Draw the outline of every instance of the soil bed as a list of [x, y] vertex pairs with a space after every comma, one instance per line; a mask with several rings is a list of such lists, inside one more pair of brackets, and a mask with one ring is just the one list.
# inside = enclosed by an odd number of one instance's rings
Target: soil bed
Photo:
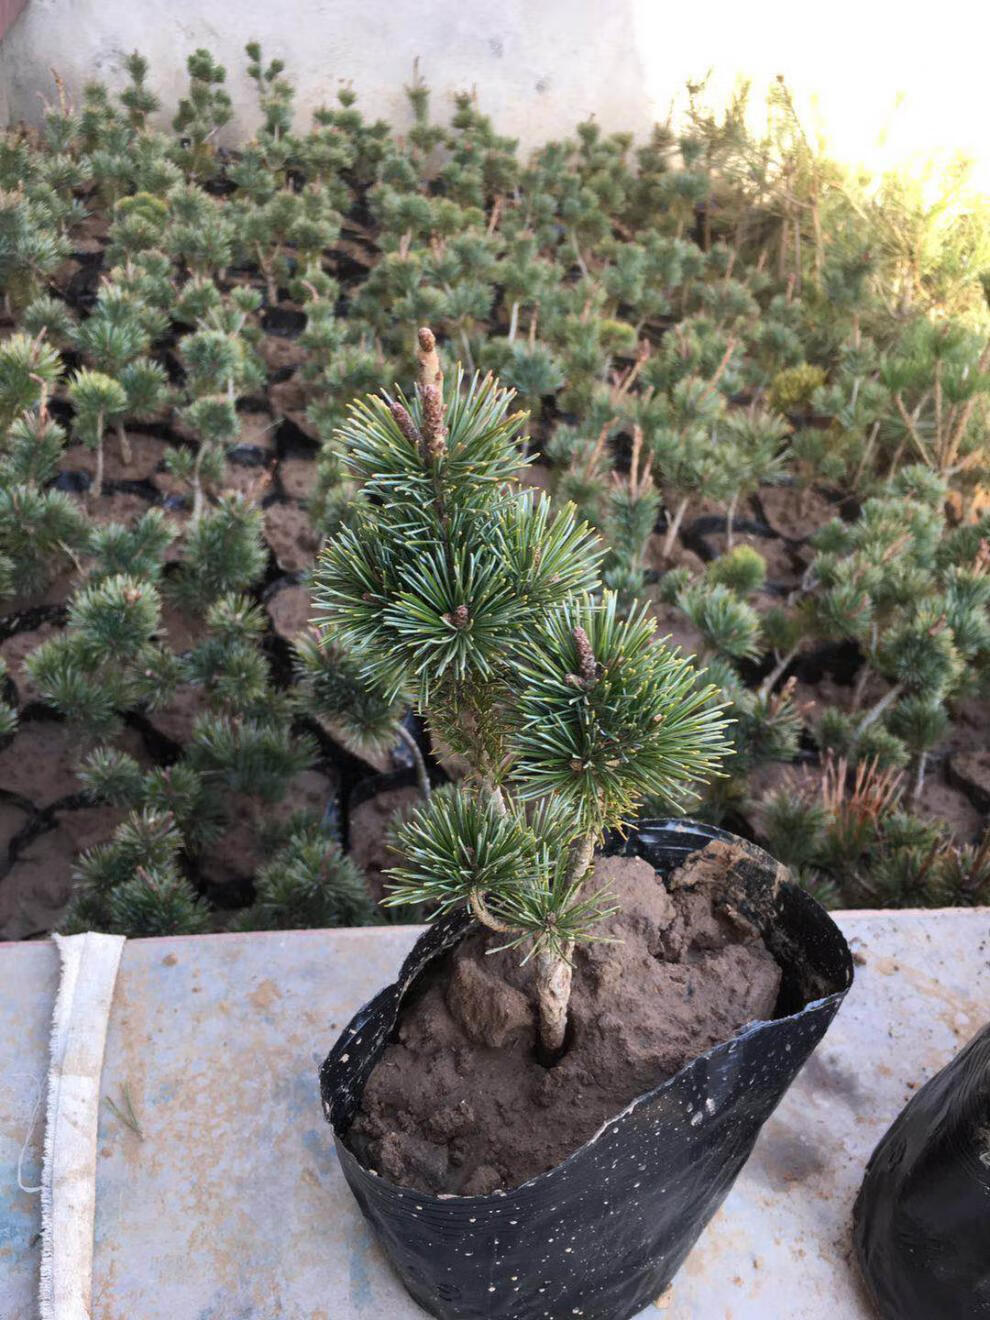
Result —
[[556, 1166], [637, 1097], [661, 1084], [693, 1057], [730, 1038], [751, 1021], [773, 1017], [781, 971], [756, 930], [729, 905], [724, 880], [741, 850], [717, 841], [688, 860], [664, 882], [642, 858], [600, 858], [588, 888], [606, 887], [619, 910], [600, 927], [609, 941], [579, 947], [575, 953], [568, 1047], [556, 1066], [545, 1068], [536, 1058], [536, 1014], [530, 966], [520, 966], [519, 951], [488, 952], [501, 940], [484, 932], [470, 936], [430, 972], [412, 996], [392, 1042], [373, 1071], [348, 1138], [361, 1161], [397, 1184], [440, 1194], [480, 1195], [513, 1187]]

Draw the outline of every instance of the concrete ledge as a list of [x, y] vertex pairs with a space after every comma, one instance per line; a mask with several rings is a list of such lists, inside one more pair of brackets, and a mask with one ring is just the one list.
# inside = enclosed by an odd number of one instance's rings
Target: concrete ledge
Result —
[[[103, 1079], [103, 1096], [122, 1106], [126, 1088], [143, 1131], [139, 1138], [104, 1104], [100, 1125], [93, 1312], [103, 1320], [380, 1320], [410, 1320], [422, 1314], [395, 1282], [345, 1186], [320, 1109], [315, 1070], [340, 1027], [360, 1004], [391, 979], [416, 930], [368, 928], [136, 941], [125, 948], [111, 1020]], [[767, 1320], [851, 1320], [868, 1315], [850, 1262], [849, 1217], [862, 1169], [875, 1143], [916, 1087], [938, 1070], [985, 1021], [990, 1000], [990, 909], [837, 914], [857, 958], [857, 981], [833, 1027], [766, 1128], [741, 1178], [667, 1294], [647, 1314], [670, 1320]], [[47, 1035], [57, 975], [55, 948], [47, 944], [0, 944], [0, 1314], [7, 1320], [33, 1320], [39, 1251], [39, 1199], [17, 1189], [16, 1167], [47, 1066]], [[23, 1162], [26, 1184], [39, 1181], [40, 1119]]]

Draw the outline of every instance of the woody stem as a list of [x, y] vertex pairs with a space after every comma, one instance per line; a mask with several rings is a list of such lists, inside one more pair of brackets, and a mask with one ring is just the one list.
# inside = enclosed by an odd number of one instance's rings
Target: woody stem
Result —
[[502, 922], [490, 912], [480, 891], [472, 890], [469, 896], [469, 906], [476, 919], [487, 928], [497, 933], [503, 934], [512, 932], [512, 927]]

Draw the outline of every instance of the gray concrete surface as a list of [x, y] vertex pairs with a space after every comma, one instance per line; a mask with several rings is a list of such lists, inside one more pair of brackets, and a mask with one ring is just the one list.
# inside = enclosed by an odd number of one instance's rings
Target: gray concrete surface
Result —
[[[100, 1125], [94, 1272], [94, 1320], [410, 1320], [423, 1314], [404, 1295], [363, 1223], [340, 1172], [319, 1104], [316, 1067], [352, 1011], [390, 978], [416, 933], [409, 928], [236, 935], [132, 942], [125, 948], [110, 1025], [102, 1093], [122, 1109], [129, 1095], [142, 1132], [131, 1131], [105, 1102]], [[990, 1015], [990, 910], [838, 914], [857, 959], [857, 982], [829, 1033], [769, 1123], [737, 1185], [669, 1290], [646, 1314], [669, 1320], [848, 1320], [868, 1315], [849, 1258], [849, 1214], [864, 1164], [879, 1137], [918, 1085], [943, 1066]], [[55, 992], [56, 953], [48, 944], [0, 945], [0, 1315], [5, 1320], [33, 1320], [39, 1248], [39, 1198], [18, 1190], [15, 1165], [25, 1139], [24, 1182], [39, 1181], [40, 1120], [29, 1140], [30, 1117], [45, 1073], [48, 1023]]]

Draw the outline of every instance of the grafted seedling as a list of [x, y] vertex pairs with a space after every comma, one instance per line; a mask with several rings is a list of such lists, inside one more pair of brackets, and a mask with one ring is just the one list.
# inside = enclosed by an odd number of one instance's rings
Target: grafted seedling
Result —
[[599, 590], [597, 544], [569, 505], [553, 515], [547, 501], [513, 486], [521, 458], [516, 439], [525, 418], [508, 413], [512, 395], [490, 377], [465, 379], [460, 369], [445, 382], [433, 334], [424, 328], [418, 336], [419, 380], [414, 394], [371, 398], [355, 405], [342, 432], [347, 463], [366, 494], [354, 521], [330, 540], [317, 577], [328, 639], [352, 649], [367, 676], [386, 693], [407, 690], [436, 733], [472, 766], [465, 784], [436, 794], [395, 832], [403, 863], [394, 873], [389, 904], [429, 903], [441, 912], [463, 904], [506, 945], [517, 946], [534, 962], [542, 1046], [552, 1056], [564, 1043], [575, 944], [594, 938], [609, 900], [586, 885], [595, 845], [606, 830], [623, 824], [647, 794], [684, 801], [693, 784], [715, 770], [725, 746], [721, 713], [689, 664], [654, 641], [654, 625], [643, 612], [621, 617], [614, 593]]
[[69, 385], [69, 397], [76, 410], [76, 430], [87, 446], [96, 452], [96, 466], [91, 490], [94, 498], [99, 498], [103, 491], [104, 467], [104, 438], [107, 425], [124, 416], [127, 406], [126, 390], [118, 381], [102, 372], [84, 369], [76, 373]]
[[[943, 508], [945, 488], [940, 479], [920, 465], [903, 469], [878, 496], [866, 501], [856, 523], [831, 522], [816, 535], [818, 554], [812, 567], [820, 588], [811, 603], [814, 627], [822, 635], [857, 640], [864, 660], [854, 694], [855, 721], [846, 738], [850, 750], [862, 747], [865, 738], [884, 726], [887, 735], [900, 740], [903, 759], [914, 756], [913, 795], [922, 789], [928, 752], [947, 730], [944, 705], [975, 683], [986, 665], [990, 642], [986, 619], [990, 590], [983, 528], [970, 527], [965, 535], [946, 535]], [[869, 682], [885, 681], [885, 690], [861, 712]]]

